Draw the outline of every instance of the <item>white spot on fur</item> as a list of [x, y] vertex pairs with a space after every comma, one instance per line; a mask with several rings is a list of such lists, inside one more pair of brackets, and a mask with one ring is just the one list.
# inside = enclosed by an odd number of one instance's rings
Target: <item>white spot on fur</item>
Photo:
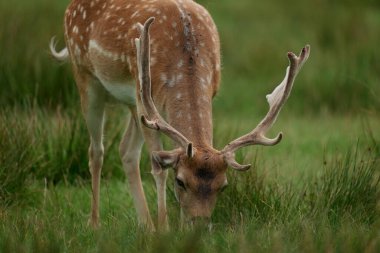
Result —
[[201, 85], [204, 86], [206, 85], [205, 79], [201, 77], [200, 80]]
[[182, 95], [180, 92], [178, 94], [177, 92], [176, 98], [177, 100], [181, 99]]
[[212, 79], [212, 78], [211, 74], [207, 76], [207, 83], [210, 84]]
[[75, 48], [74, 53], [76, 56], [80, 56], [81, 52], [81, 51], [78, 45], [75, 45]]
[[86, 18], [86, 11], [83, 11], [83, 15], [82, 16], [84, 21]]
[[180, 68], [183, 66], [183, 60], [182, 59], [178, 62], [177, 67]]
[[100, 46], [95, 40], [90, 40], [89, 43], [89, 49], [90, 51], [94, 50], [98, 53], [104, 57], [110, 58], [111, 59], [115, 61], [119, 60], [120, 59], [121, 61], [121, 56], [120, 56], [116, 53], [109, 51]]
[[157, 63], [157, 59], [155, 57], [151, 57], [150, 60], [150, 65], [153, 66]]
[[139, 15], [139, 11], [135, 11], [131, 16], [131, 18], [138, 17]]
[[174, 86], [176, 82], [175, 83], [176, 79], [175, 76], [174, 77], [170, 79], [166, 82], [169, 87], [174, 87]]
[[168, 82], [167, 81], [167, 75], [165, 73], [161, 73], [160, 76], [161, 81], [164, 83]]
[[78, 34], [79, 30], [77, 26], [74, 26], [73, 29], [73, 33], [74, 33]]

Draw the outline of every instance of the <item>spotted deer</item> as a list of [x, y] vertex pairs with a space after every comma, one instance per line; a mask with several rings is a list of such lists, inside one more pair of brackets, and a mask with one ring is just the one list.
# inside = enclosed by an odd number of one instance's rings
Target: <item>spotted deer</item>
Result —
[[[158, 203], [158, 228], [163, 229], [168, 227], [166, 200], [166, 182], [168, 173], [167, 168], [173, 168], [175, 177], [175, 194], [180, 206], [183, 220], [192, 222], [201, 219], [210, 219], [217, 197], [227, 184], [226, 172], [228, 167], [241, 171], [249, 169], [251, 165], [241, 165], [235, 159], [235, 150], [250, 145], [275, 145], [281, 141], [282, 133], [278, 134], [273, 140], [264, 136], [275, 121], [282, 107], [289, 96], [295, 77], [308, 57], [310, 50], [309, 46], [304, 47], [299, 56], [288, 52], [289, 64], [284, 79], [267, 98], [270, 108], [263, 120], [249, 133], [230, 142], [221, 150], [213, 149], [212, 100], [218, 90], [220, 81], [220, 49], [218, 32], [214, 23], [206, 9], [192, 0], [72, 0], [65, 13], [64, 27], [66, 47], [59, 52], [55, 50], [54, 37], [50, 44], [51, 54], [59, 60], [70, 59], [81, 100], [81, 106], [90, 137], [89, 156], [89, 164], [92, 180], [92, 204], [90, 224], [96, 228], [99, 224], [99, 186], [104, 153], [103, 140], [103, 130], [106, 104], [112, 100], [117, 100], [129, 107], [131, 113], [129, 124], [121, 141], [119, 151], [129, 184], [139, 223], [149, 228], [154, 229], [141, 181], [139, 164], [142, 145], [146, 143], [151, 155], [152, 173], [156, 183]], [[166, 135], [174, 142], [174, 149], [164, 152], [159, 133]]]

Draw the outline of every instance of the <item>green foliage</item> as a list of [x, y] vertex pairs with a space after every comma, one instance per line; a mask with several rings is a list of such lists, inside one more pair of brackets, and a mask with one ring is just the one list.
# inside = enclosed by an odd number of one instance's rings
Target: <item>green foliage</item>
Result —
[[0, 0], [0, 45], [1, 50], [0, 65], [0, 106], [15, 105], [22, 105], [31, 101], [40, 105], [58, 107], [56, 106], [65, 107], [78, 104], [79, 97], [75, 88], [69, 66], [60, 66], [54, 62], [53, 58], [49, 54], [48, 45], [51, 37], [56, 36], [61, 40], [61, 47], [63, 40], [63, 16], [67, 1], [50, 1], [46, 0], [30, 1], [25, 1], [10, 5], [8, 1]]
[[[330, 220], [339, 220], [347, 214], [356, 220], [370, 224], [374, 222], [379, 213], [376, 209], [377, 201], [380, 195], [379, 188], [379, 182], [380, 178], [378, 174], [380, 171], [378, 162], [369, 157], [358, 157], [357, 153], [354, 154], [348, 153], [344, 159], [338, 160], [330, 163], [323, 174], [315, 185], [314, 193], [309, 194], [309, 201], [315, 205], [313, 212], [317, 214], [321, 212], [321, 208], [325, 208], [324, 212]], [[316, 196], [316, 193], [323, 197]]]
[[[29, 194], [29, 179], [31, 176], [31, 171], [34, 165], [39, 161], [38, 156], [37, 157], [33, 155], [33, 147], [36, 142], [34, 136], [30, 134], [29, 129], [25, 125], [21, 125], [10, 109], [5, 113], [0, 114], [0, 176], [0, 200], [2, 205], [8, 205], [14, 201], [25, 200]], [[6, 119], [6, 114], [11, 118]]]

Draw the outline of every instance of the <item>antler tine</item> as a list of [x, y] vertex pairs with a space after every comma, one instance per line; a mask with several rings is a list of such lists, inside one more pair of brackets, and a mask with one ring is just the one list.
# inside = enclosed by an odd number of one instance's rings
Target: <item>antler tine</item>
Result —
[[282, 107], [288, 98], [290, 94], [295, 78], [301, 68], [308, 58], [310, 53], [310, 46], [306, 45], [302, 50], [298, 58], [292, 51], [287, 54], [290, 64], [287, 68], [285, 77], [281, 84], [276, 87], [272, 93], [266, 96], [270, 107], [269, 111], [261, 122], [249, 133], [236, 139], [225, 146], [221, 153], [224, 153], [225, 161], [233, 168], [239, 170], [247, 170], [251, 165], [241, 165], [236, 162], [234, 156], [234, 152], [238, 149], [250, 145], [259, 145], [272, 146], [278, 144], [282, 138], [282, 133], [280, 132], [276, 137], [272, 139], [265, 137], [266, 132], [269, 130], [274, 123]]
[[140, 23], [139, 27], [141, 33], [140, 38], [136, 38], [135, 41], [137, 52], [137, 64], [139, 77], [141, 98], [142, 102], [146, 115], [141, 115], [141, 120], [144, 125], [149, 128], [153, 129], [158, 130], [165, 134], [176, 142], [186, 151], [189, 156], [192, 156], [192, 143], [184, 136], [164, 120], [159, 113], [152, 99], [151, 94], [151, 87], [150, 64], [150, 40], [149, 29], [155, 18], [151, 16], [145, 23], [143, 27]]

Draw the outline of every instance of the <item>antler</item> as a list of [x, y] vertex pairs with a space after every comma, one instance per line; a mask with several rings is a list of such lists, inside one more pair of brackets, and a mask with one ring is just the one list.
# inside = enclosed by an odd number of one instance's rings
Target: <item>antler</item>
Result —
[[274, 123], [282, 107], [289, 96], [296, 76], [301, 68], [308, 58], [310, 53], [310, 46], [306, 45], [302, 50], [298, 57], [292, 52], [287, 53], [290, 64], [287, 68], [285, 77], [281, 84], [276, 87], [272, 93], [266, 96], [270, 107], [269, 111], [262, 121], [249, 133], [240, 137], [226, 145], [222, 151], [224, 158], [228, 165], [237, 170], [245, 170], [249, 169], [251, 165], [241, 165], [235, 161], [235, 151], [240, 148], [250, 145], [259, 145], [272, 146], [278, 144], [282, 138], [282, 133], [280, 132], [276, 137], [272, 139], [265, 137], [266, 132], [269, 130]]
[[[151, 94], [151, 87], [150, 64], [150, 40], [149, 29], [155, 18], [154, 17], [150, 17], [143, 26], [139, 23], [139, 28], [141, 33], [140, 38], [135, 38], [135, 43], [137, 51], [137, 64], [139, 77], [141, 98], [144, 109], [147, 116], [141, 114], [141, 121], [146, 127], [160, 131], [165, 134], [179, 144], [186, 152], [189, 157], [193, 157], [193, 152], [192, 143], [184, 136], [164, 120], [159, 113], [152, 99]], [[147, 119], [149, 116], [150, 120]]]

